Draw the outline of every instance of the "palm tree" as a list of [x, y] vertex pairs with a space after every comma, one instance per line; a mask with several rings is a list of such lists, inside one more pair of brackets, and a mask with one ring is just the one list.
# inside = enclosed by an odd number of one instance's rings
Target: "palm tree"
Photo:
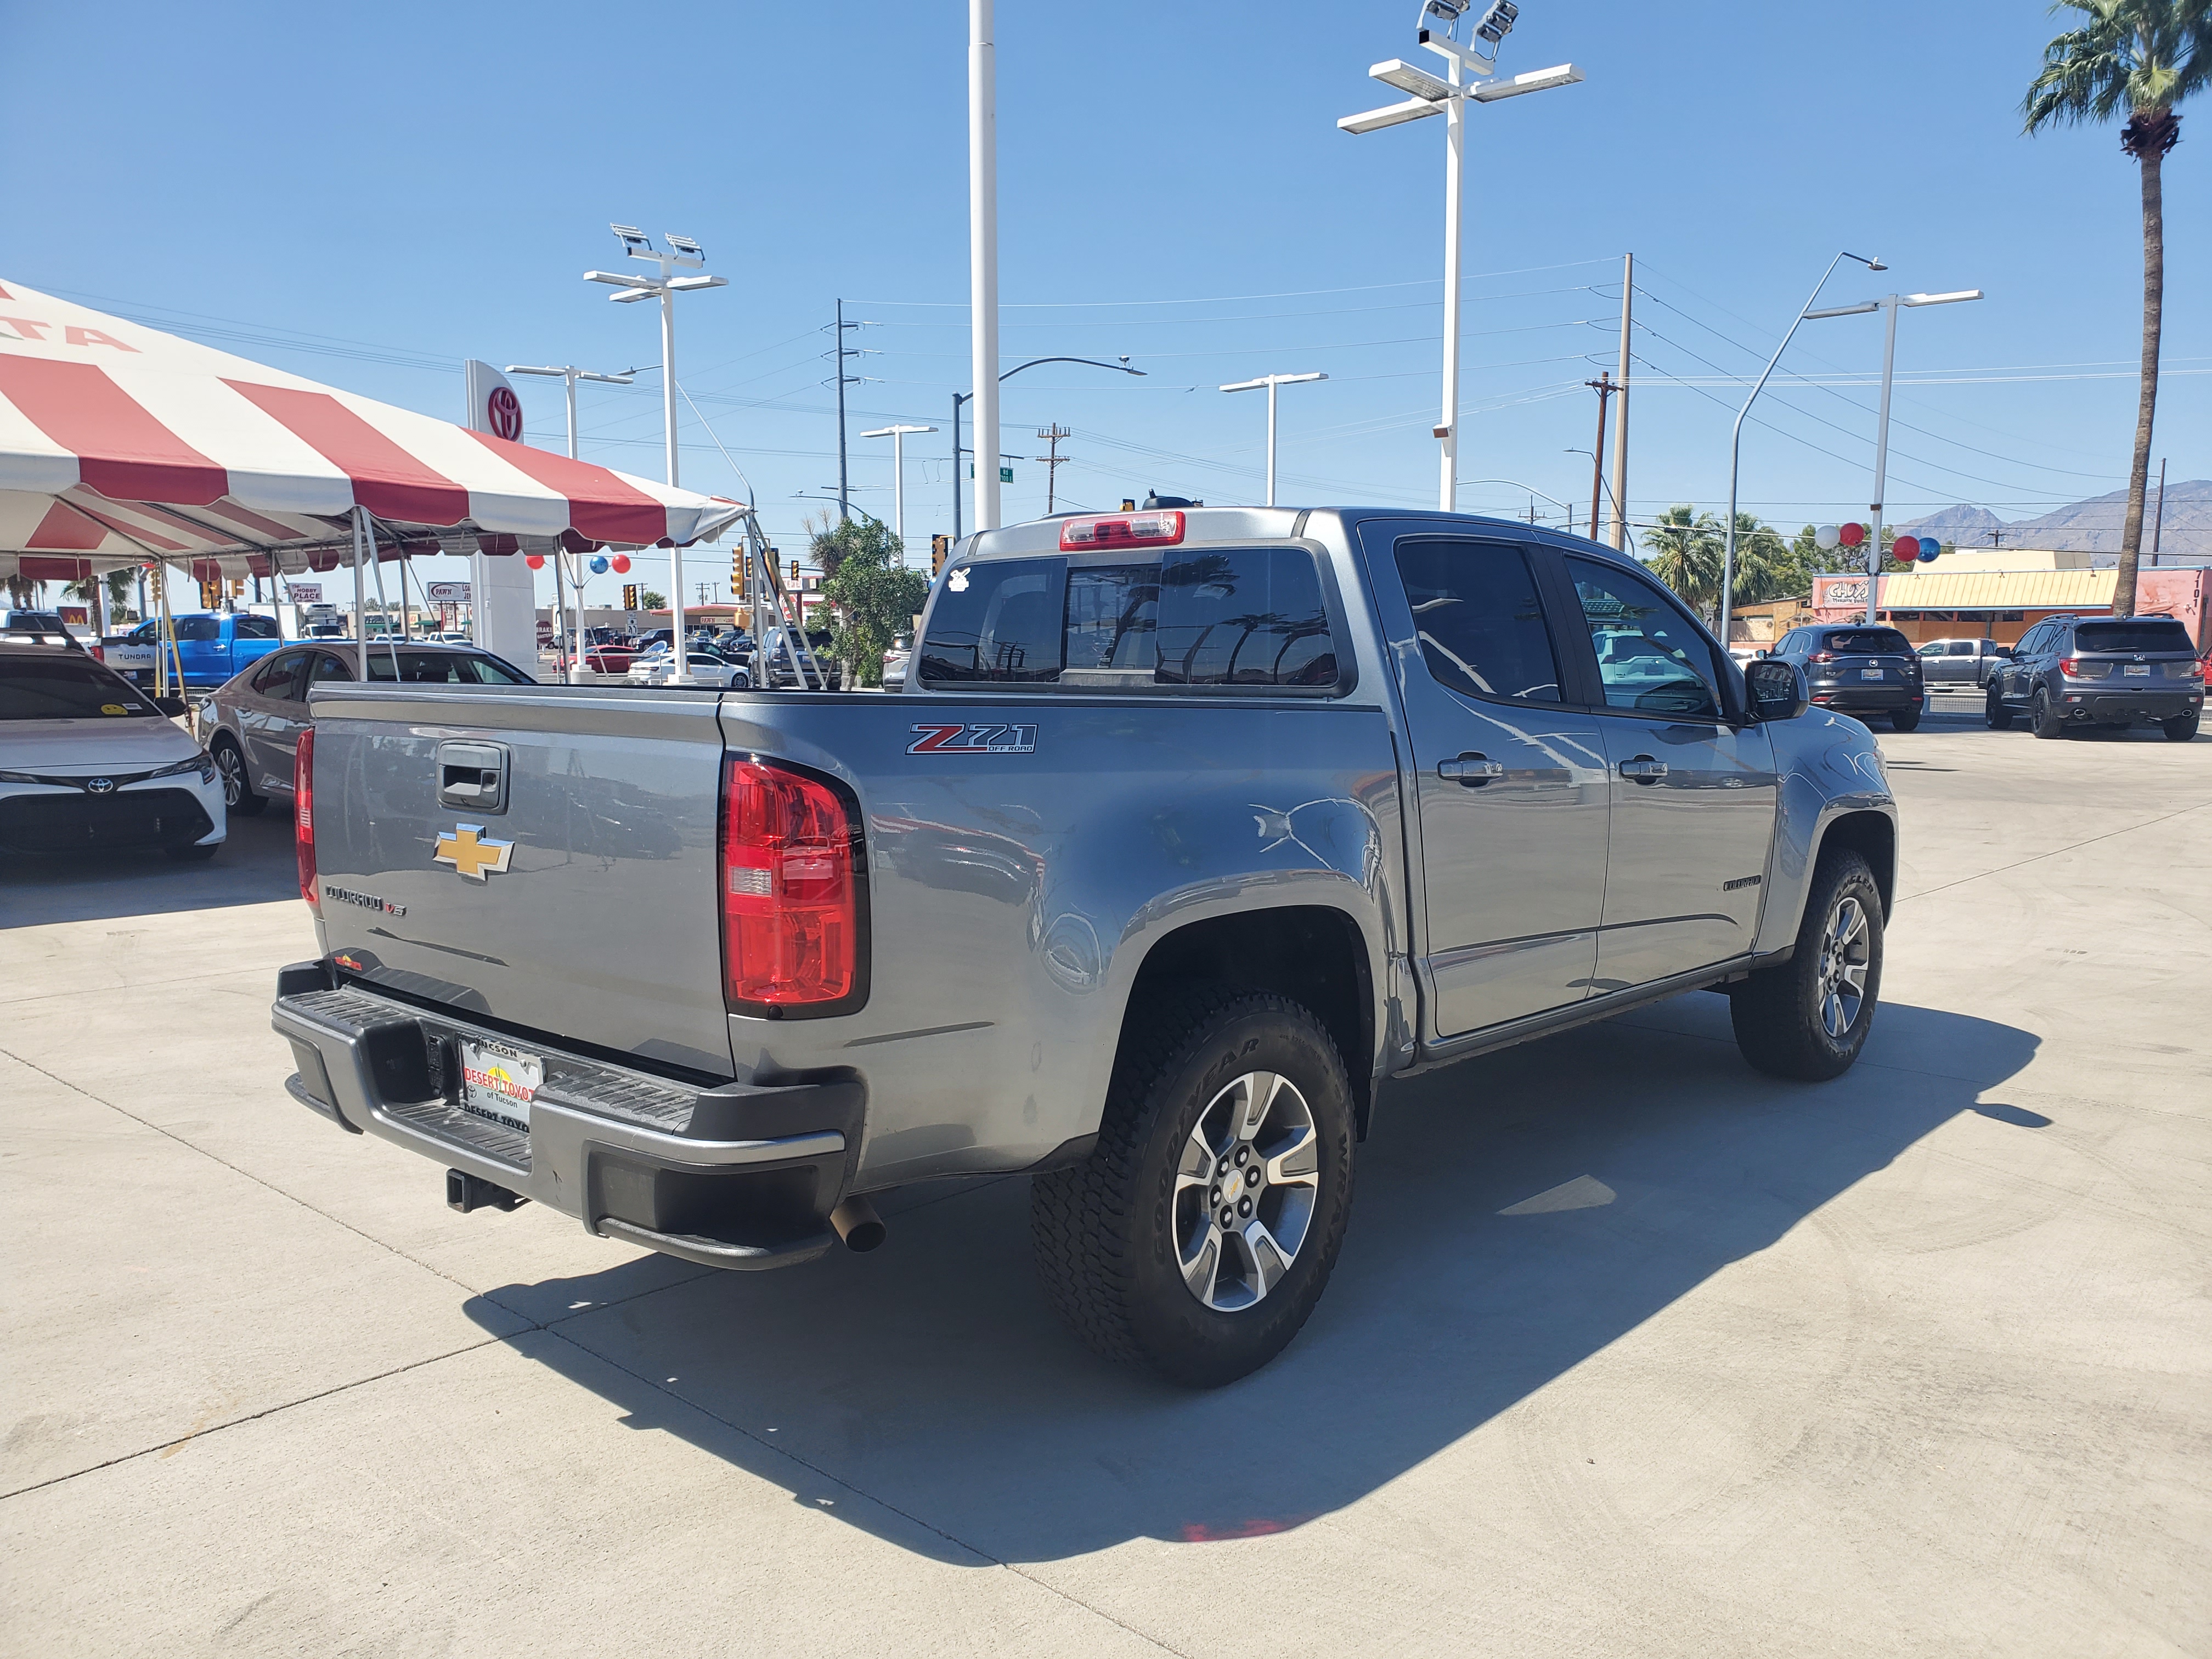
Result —
[[1667, 509], [1644, 538], [1647, 568], [1700, 616], [1710, 616], [1717, 608], [1720, 588], [1723, 543], [1721, 525], [1711, 513], [1698, 513], [1691, 504], [1678, 503]]
[[2120, 134], [2123, 150], [2139, 162], [2144, 247], [2144, 295], [2139, 410], [2114, 600], [2115, 614], [2132, 614], [2157, 392], [2163, 289], [2162, 161], [2180, 137], [2177, 106], [2212, 78], [2212, 0], [2061, 0], [2051, 9], [2081, 13], [2081, 25], [2051, 40], [2045, 47], [2044, 65], [2021, 102], [2026, 131], [2032, 135], [2047, 127], [2108, 120], [2124, 108], [2129, 117]]

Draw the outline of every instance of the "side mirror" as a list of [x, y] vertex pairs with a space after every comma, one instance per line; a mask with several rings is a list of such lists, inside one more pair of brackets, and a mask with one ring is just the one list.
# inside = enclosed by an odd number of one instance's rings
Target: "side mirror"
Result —
[[181, 717], [188, 713], [189, 706], [185, 699], [176, 697], [158, 697], [152, 700], [163, 715], [172, 717]]
[[1793, 665], [1776, 659], [1765, 659], [1747, 665], [1744, 672], [1749, 715], [1755, 723], [1791, 720], [1805, 713], [1808, 706], [1808, 692], [1802, 672]]

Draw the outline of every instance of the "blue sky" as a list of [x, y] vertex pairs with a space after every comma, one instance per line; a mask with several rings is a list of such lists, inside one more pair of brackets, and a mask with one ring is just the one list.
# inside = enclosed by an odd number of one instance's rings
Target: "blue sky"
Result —
[[[348, 388], [441, 415], [459, 415], [462, 357], [619, 368], [659, 357], [650, 308], [611, 306], [580, 273], [615, 262], [610, 219], [698, 236], [729, 289], [679, 301], [678, 374], [714, 430], [685, 416], [684, 483], [737, 490], [716, 438], [750, 477], [772, 535], [788, 551], [837, 477], [827, 326], [836, 298], [866, 321], [849, 422], [857, 502], [890, 516], [890, 446], [856, 434], [895, 419], [939, 425], [967, 376], [964, 5], [437, 5], [400, 0], [373, 9], [224, 3], [12, 6], [0, 74], [0, 141], [10, 158], [0, 272]], [[1516, 73], [1572, 59], [1585, 84], [1476, 110], [1471, 117], [1462, 471], [1471, 509], [1586, 512], [1595, 400], [1579, 383], [1613, 360], [1621, 252], [1638, 254], [1638, 376], [1630, 444], [1632, 513], [1723, 501], [1732, 405], [1835, 248], [1880, 254], [1890, 274], [1839, 270], [1830, 300], [1981, 286], [1987, 300], [1902, 318], [1891, 518], [1965, 501], [2016, 519], [2122, 485], [2133, 432], [2141, 263], [2136, 179], [2110, 128], [2023, 138], [2015, 107], [2054, 22], [2029, 3], [1896, 8], [1527, 0], [1503, 60]], [[1414, 46], [1412, 0], [1046, 8], [1000, 0], [999, 20], [1002, 341], [1009, 364], [1036, 355], [1129, 356], [1145, 379], [1052, 366], [1007, 383], [1003, 447], [1028, 457], [1048, 422], [1069, 427], [1060, 504], [1109, 507], [1150, 488], [1224, 501], [1259, 496], [1263, 400], [1212, 389], [1260, 373], [1325, 369], [1332, 380], [1283, 393], [1285, 500], [1426, 503], [1432, 498], [1441, 269], [1442, 123], [1347, 137], [1334, 118], [1395, 97], [1364, 71]], [[1870, 493], [1873, 387], [1777, 381], [1745, 441], [1744, 503], [1785, 527], [1862, 512]], [[2202, 105], [2167, 167], [2166, 371], [2157, 446], [2181, 479], [2212, 471], [2212, 107]], [[586, 391], [586, 456], [659, 477], [659, 389], [648, 375], [635, 392]], [[1879, 317], [1808, 324], [1784, 368], [1862, 383], [1879, 367]], [[909, 441], [908, 539], [950, 527], [946, 433]], [[557, 386], [522, 383], [532, 441], [562, 443]], [[1046, 468], [1018, 459], [1008, 516], [1043, 510]]]

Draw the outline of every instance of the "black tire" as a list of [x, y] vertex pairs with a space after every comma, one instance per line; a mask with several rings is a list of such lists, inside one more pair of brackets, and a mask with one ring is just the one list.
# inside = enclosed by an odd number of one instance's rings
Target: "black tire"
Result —
[[[1830, 1080], [1850, 1068], [1864, 1046], [1878, 1002], [1883, 954], [1883, 921], [1879, 890], [1869, 866], [1856, 852], [1843, 850], [1825, 854], [1815, 870], [1792, 957], [1784, 964], [1756, 971], [1732, 988], [1732, 1026], [1741, 1054], [1754, 1068], [1776, 1077], [1810, 1082]], [[1862, 994], [1840, 1033], [1832, 1032], [1823, 1015], [1832, 990], [1840, 988], [1826, 942], [1846, 902], [1855, 902], [1863, 925], [1865, 952], [1858, 981]]]
[[1992, 679], [1988, 684], [1985, 699], [1985, 723], [1992, 731], [2008, 731], [2014, 724], [2014, 714], [2002, 700], [1998, 684]]
[[210, 749], [222, 781], [228, 814], [246, 818], [261, 814], [268, 805], [268, 798], [255, 793], [251, 787], [245, 758], [236, 742], [226, 735], [218, 736]]
[[1923, 708], [1917, 705], [1909, 710], [1900, 710], [1891, 715], [1891, 725], [1897, 732], [1910, 732], [1917, 729], [1922, 719]]
[[171, 860], [180, 862], [200, 862], [211, 859], [221, 848], [222, 843], [219, 842], [211, 843], [198, 843], [168, 847], [164, 850]]
[[[1100, 1355], [1151, 1370], [1185, 1387], [1216, 1388], [1266, 1365], [1293, 1340], [1319, 1300], [1340, 1251], [1352, 1202], [1354, 1112], [1345, 1066], [1326, 1028], [1304, 1006], [1279, 996], [1203, 985], [1168, 1003], [1134, 1008], [1111, 1082], [1097, 1147], [1080, 1166], [1035, 1177], [1031, 1229], [1039, 1270], [1051, 1299], [1078, 1334]], [[1184, 1279], [1177, 1223], [1194, 1217], [1211, 1237], [1212, 1193], [1178, 1176], [1200, 1118], [1212, 1119], [1247, 1074], [1270, 1072], [1285, 1079], [1310, 1117], [1313, 1170], [1297, 1169], [1292, 1183], [1311, 1176], [1311, 1200], [1287, 1268], [1246, 1305], [1220, 1311]], [[1302, 1186], [1262, 1186], [1259, 1205], [1304, 1202]], [[1224, 1243], [1216, 1257], [1219, 1271], [1256, 1258]]]
[[2053, 711], [2047, 690], [2040, 688], [2035, 693], [2031, 710], [2031, 726], [2034, 736], [2040, 739], [2055, 739], [2065, 735], [2065, 722]]
[[2194, 738], [2197, 732], [2200, 721], [2199, 711], [2193, 710], [2186, 714], [2161, 721], [2160, 726], [2165, 735], [2170, 741], [2186, 742]]

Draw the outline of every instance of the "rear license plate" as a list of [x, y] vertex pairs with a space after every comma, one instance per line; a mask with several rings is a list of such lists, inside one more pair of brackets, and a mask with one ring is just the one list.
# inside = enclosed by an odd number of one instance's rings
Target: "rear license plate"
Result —
[[1873, 669], [1862, 669], [1861, 677], [1863, 681], [1878, 681], [1883, 678], [1884, 672], [1877, 667]]
[[464, 1039], [459, 1043], [463, 1079], [461, 1106], [466, 1112], [526, 1134], [529, 1131], [531, 1103], [543, 1081], [542, 1058], [505, 1045]]
[[2124, 674], [2132, 677], [2148, 677], [2152, 671], [2148, 664], [2133, 664], [2124, 665]]

